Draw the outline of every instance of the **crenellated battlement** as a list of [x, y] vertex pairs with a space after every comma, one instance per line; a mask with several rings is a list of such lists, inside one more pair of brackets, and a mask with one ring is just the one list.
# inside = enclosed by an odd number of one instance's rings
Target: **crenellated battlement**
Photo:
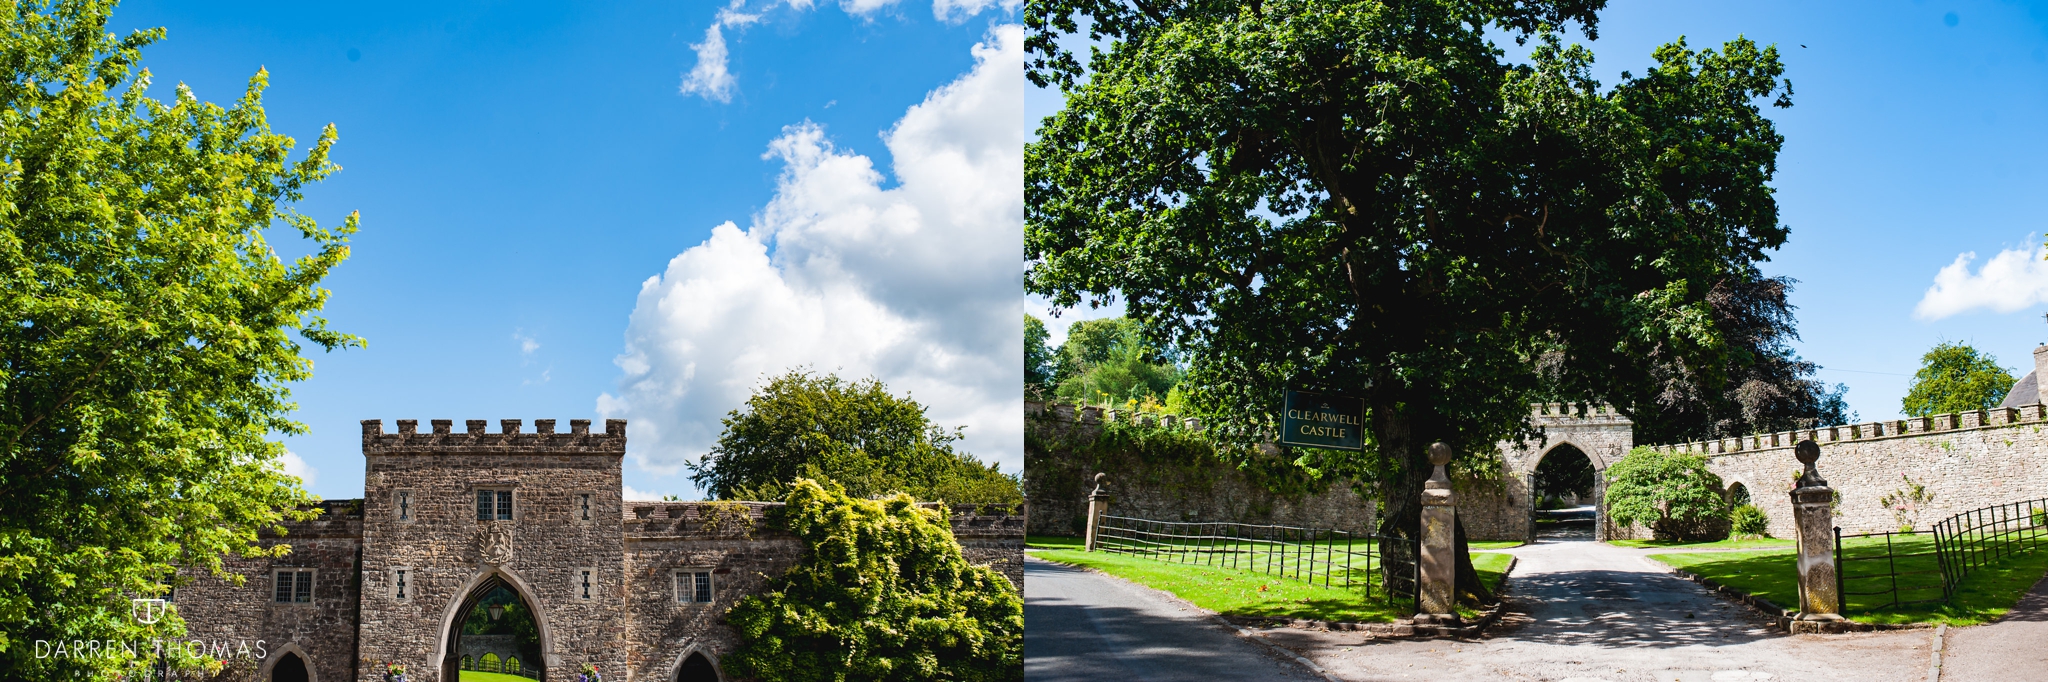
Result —
[[534, 433], [523, 433], [523, 419], [502, 419], [498, 433], [487, 432], [488, 420], [476, 419], [466, 420], [464, 433], [453, 432], [453, 420], [440, 419], [430, 420], [430, 433], [419, 433], [417, 420], [397, 419], [398, 433], [384, 433], [382, 420], [370, 419], [362, 421], [363, 454], [505, 453], [623, 455], [626, 447], [626, 419], [606, 419], [603, 433], [591, 433], [591, 419], [571, 419], [569, 433], [556, 432], [557, 419], [534, 419]]
[[1582, 425], [1591, 424], [1618, 426], [1632, 426], [1632, 421], [1610, 404], [1600, 403], [1576, 403], [1549, 402], [1530, 404], [1531, 423], [1540, 426]]
[[1836, 443], [1904, 438], [1934, 434], [2048, 423], [2048, 407], [2038, 403], [2015, 407], [2002, 407], [1958, 413], [1759, 434], [1667, 445], [1652, 446], [1667, 452], [1691, 452], [1712, 456], [1775, 449], [1790, 449], [1800, 440], [1810, 439], [1821, 445]]

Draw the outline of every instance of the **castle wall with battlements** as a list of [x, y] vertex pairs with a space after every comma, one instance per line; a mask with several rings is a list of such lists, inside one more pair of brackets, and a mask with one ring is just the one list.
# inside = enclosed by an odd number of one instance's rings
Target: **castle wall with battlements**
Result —
[[[458, 433], [450, 420], [434, 420], [423, 434], [414, 420], [398, 420], [396, 433], [387, 433], [378, 419], [361, 423], [366, 475], [364, 499], [321, 502], [325, 513], [313, 521], [285, 523], [283, 535], [263, 534], [264, 547], [292, 546], [283, 558], [230, 559], [225, 570], [246, 580], [243, 586], [190, 568], [174, 602], [194, 640], [260, 646], [268, 657], [234, 657], [216, 680], [262, 679], [287, 650], [305, 659], [315, 682], [379, 680], [384, 662], [405, 664], [414, 682], [442, 681], [464, 602], [495, 579], [515, 587], [539, 616], [544, 662], [549, 680], [573, 679], [580, 664], [595, 663], [613, 680], [668, 680], [687, 656], [700, 652], [715, 664], [740, 643], [722, 616], [739, 598], [758, 592], [802, 557], [799, 540], [759, 522], [779, 503], [646, 502], [622, 500], [621, 465], [626, 446], [625, 421], [609, 419], [598, 433], [587, 420], [571, 420], [568, 432], [557, 431], [555, 420], [536, 420], [530, 433], [521, 420], [501, 420], [495, 433], [484, 420], [469, 420]], [[946, 511], [967, 561], [991, 566], [1022, 587], [1025, 510], [955, 505]], [[272, 577], [279, 570], [314, 570], [312, 598], [308, 603], [276, 602]], [[714, 576], [713, 602], [679, 599], [675, 572], [686, 569]], [[509, 493], [511, 519], [496, 519], [500, 491]], [[478, 491], [490, 491], [490, 519], [479, 519]], [[747, 523], [732, 519], [734, 506], [746, 510]]]
[[1800, 466], [1792, 452], [1798, 440], [1813, 439], [1823, 452], [1817, 465], [1824, 479], [1841, 494], [1835, 523], [1846, 533], [1898, 530], [1902, 523], [1880, 500], [1905, 486], [1905, 477], [1925, 486], [1934, 499], [1916, 510], [1914, 524], [1920, 531], [1956, 513], [1993, 505], [2048, 497], [2048, 416], [2048, 407], [2036, 404], [1971, 412], [1743, 436], [1664, 446], [1660, 449], [1699, 453], [1709, 457], [1709, 468], [1729, 486], [1741, 484], [1770, 519], [1770, 533], [1776, 537], [1793, 537], [1792, 514], [1788, 494]]

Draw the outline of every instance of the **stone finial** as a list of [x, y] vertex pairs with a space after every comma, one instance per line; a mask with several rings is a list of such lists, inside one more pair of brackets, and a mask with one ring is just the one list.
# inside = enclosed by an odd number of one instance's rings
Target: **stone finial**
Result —
[[418, 420], [414, 419], [402, 419], [397, 421], [400, 434], [409, 435], [417, 434]]
[[452, 420], [442, 419], [430, 420], [433, 434], [438, 434], [445, 435], [451, 433], [452, 424]]
[[1095, 486], [1089, 495], [1089, 500], [1094, 500], [1103, 498], [1109, 495], [1107, 490], [1108, 482], [1108, 478], [1106, 473], [1096, 473], [1093, 478]]
[[382, 420], [372, 419], [361, 420], [362, 435], [367, 436], [377, 436], [382, 435]]
[[520, 419], [501, 419], [501, 433], [505, 435], [514, 435], [520, 432], [524, 421]]
[[535, 419], [535, 433], [542, 435], [553, 435], [555, 431], [556, 420], [552, 419]]
[[1797, 487], [1819, 487], [1826, 486], [1827, 482], [1821, 477], [1817, 470], [1816, 463], [1821, 454], [1818, 444], [1811, 440], [1802, 440], [1795, 447], [1795, 457], [1804, 465], [1804, 470], [1797, 483]]
[[481, 419], [471, 419], [465, 421], [467, 433], [473, 436], [480, 436], [486, 434], [487, 424], [487, 420]]
[[1424, 484], [1425, 490], [1450, 490], [1450, 482], [1445, 468], [1453, 456], [1453, 450], [1446, 444], [1439, 441], [1428, 446], [1429, 460], [1434, 468], [1431, 476]]
[[606, 436], [625, 436], [626, 428], [627, 421], [623, 419], [606, 419], [604, 423]]
[[585, 419], [570, 419], [571, 435], [588, 435], [590, 428], [591, 420]]

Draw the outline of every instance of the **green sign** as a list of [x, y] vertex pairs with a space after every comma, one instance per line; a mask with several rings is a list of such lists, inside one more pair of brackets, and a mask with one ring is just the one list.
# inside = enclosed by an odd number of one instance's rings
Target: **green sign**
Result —
[[1362, 451], [1363, 402], [1358, 399], [1303, 391], [1287, 390], [1285, 396], [1285, 409], [1283, 415], [1280, 445]]

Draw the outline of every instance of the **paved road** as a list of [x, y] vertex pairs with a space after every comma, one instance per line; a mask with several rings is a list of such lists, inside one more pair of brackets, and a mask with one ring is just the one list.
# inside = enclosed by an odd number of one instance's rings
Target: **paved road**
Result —
[[1296, 650], [1345, 680], [1526, 680], [1586, 682], [1691, 682], [1924, 680], [1930, 656], [1930, 631], [1921, 630], [1826, 636], [1786, 636], [1768, 627], [1753, 611], [1722, 601], [1696, 584], [1669, 573], [1644, 557], [1648, 552], [1589, 542], [1545, 542], [1509, 551], [1521, 558], [1511, 582], [1510, 610], [1500, 625], [1478, 640], [1370, 640], [1355, 634], [1280, 629], [1264, 631], [1268, 640]]
[[1162, 593], [1097, 573], [1028, 557], [1025, 563], [1025, 679], [1031, 682], [1208, 682], [1222, 680], [1322, 680], [1294, 661], [1283, 660], [1263, 646], [1243, 640], [1205, 612]]
[[1948, 631], [1942, 674], [1942, 681], [1999, 680], [2048, 680], [2048, 578], [2036, 584], [2015, 608], [1997, 622], [1966, 628], [1953, 628]]

